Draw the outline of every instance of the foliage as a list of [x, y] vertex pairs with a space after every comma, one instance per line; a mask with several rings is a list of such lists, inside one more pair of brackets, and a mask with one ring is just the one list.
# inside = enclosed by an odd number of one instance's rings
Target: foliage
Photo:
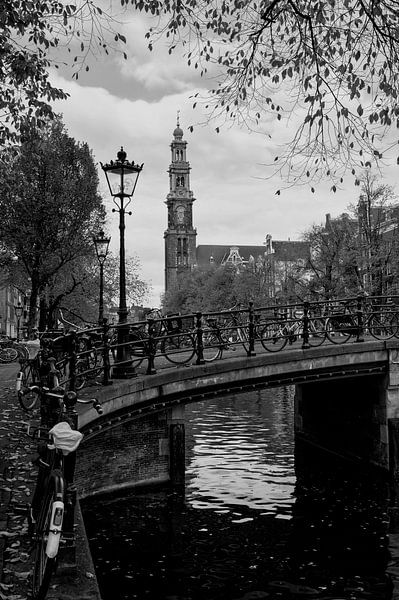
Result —
[[[77, 266], [82, 275], [75, 280], [80, 284], [70, 293], [62, 293], [57, 306], [69, 321], [81, 326], [85, 323], [94, 324], [98, 323], [99, 309], [99, 266], [96, 257], [85, 261], [84, 269], [82, 269], [82, 260]], [[150, 290], [149, 284], [143, 281], [140, 276], [140, 263], [137, 256], [126, 257], [125, 265], [126, 271], [126, 297], [128, 305], [140, 305], [145, 301]], [[119, 258], [110, 252], [104, 264], [104, 314], [106, 317], [110, 309], [119, 306]], [[65, 292], [65, 285], [59, 289]]]
[[293, 132], [281, 155], [275, 159], [279, 170], [292, 185], [299, 180], [318, 181], [326, 176], [332, 177], [333, 192], [349, 172], [355, 177], [355, 184], [360, 185], [359, 172], [384, 157], [389, 145], [385, 138], [388, 130], [399, 126], [398, 24], [399, 26], [398, 0], [268, 0], [261, 2], [236, 0], [210, 1], [195, 0], [185, 3], [175, 0], [161, 1], [121, 0], [123, 5], [130, 2], [135, 8], [149, 13], [160, 20], [147, 33], [150, 50], [161, 36], [169, 39], [169, 53], [179, 46], [185, 49], [188, 63], [205, 76], [218, 81], [209, 98], [196, 98], [194, 105], [201, 100], [214, 118], [223, 117], [270, 134], [279, 121]]
[[358, 293], [361, 288], [362, 282], [360, 268], [357, 258], [357, 244], [356, 240], [357, 222], [350, 218], [348, 214], [344, 213], [336, 219], [328, 220], [326, 226], [320, 225], [314, 225], [303, 235], [304, 239], [310, 243], [311, 249], [310, 269], [311, 275], [308, 287], [309, 294], [317, 299], [327, 299], [335, 297], [342, 297]]
[[38, 298], [47, 306], [51, 297], [55, 297], [62, 281], [65, 285], [63, 292], [68, 288], [75, 289], [84, 275], [81, 261], [93, 257], [92, 236], [104, 219], [104, 210], [101, 199], [97, 192], [98, 178], [92, 155], [87, 145], [78, 143], [66, 133], [62, 121], [58, 119], [42, 130], [33, 129], [27, 132], [17, 156], [6, 150], [1, 154], [0, 187], [0, 209], [2, 216], [0, 223], [0, 236], [3, 245], [18, 262], [18, 268], [23, 270], [30, 283], [30, 327], [34, 324]]
[[[228, 264], [213, 268], [202, 269], [196, 268], [191, 271], [182, 272], [178, 278], [175, 286], [167, 292], [163, 300], [163, 310], [168, 313], [178, 312], [185, 314], [200, 311], [208, 312], [226, 310], [230, 308], [242, 306], [247, 307], [249, 302], [253, 301], [256, 306], [264, 306], [276, 301], [275, 297], [271, 297], [272, 292], [270, 279], [267, 275], [268, 268], [267, 263], [263, 262], [253, 266], [238, 269], [232, 265]], [[279, 274], [278, 297], [280, 301], [298, 301], [298, 293], [302, 291], [301, 283], [303, 270], [293, 266], [287, 267], [288, 271]], [[273, 293], [276, 288], [273, 282]]]
[[90, 0], [78, 0], [74, 5], [55, 0], [40, 2], [29, 0], [2, 0], [0, 11], [0, 146], [9, 143], [19, 143], [21, 132], [32, 127], [42, 127], [48, 117], [54, 117], [51, 105], [51, 101], [68, 98], [63, 90], [53, 87], [49, 77], [49, 68], [53, 66], [58, 67], [59, 63], [72, 68], [72, 77], [77, 79], [80, 71], [84, 68], [88, 71], [87, 59], [89, 54], [103, 51], [108, 54], [110, 35], [115, 42], [126, 42], [125, 37], [113, 31], [113, 18]]
[[[141, 267], [139, 258], [135, 255], [133, 256], [127, 256], [125, 260], [126, 284], [126, 297], [127, 305], [141, 305], [147, 299], [151, 286], [140, 278], [140, 273]], [[104, 265], [104, 294], [105, 302], [110, 306], [119, 306], [119, 257], [110, 253]]]

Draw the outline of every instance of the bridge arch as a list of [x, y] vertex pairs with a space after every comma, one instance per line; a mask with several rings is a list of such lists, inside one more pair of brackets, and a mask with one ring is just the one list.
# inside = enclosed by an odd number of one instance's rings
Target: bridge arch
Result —
[[[368, 437], [374, 431], [373, 450], [368, 452], [368, 460], [386, 469], [396, 469], [389, 462], [389, 422], [394, 423], [399, 417], [399, 341], [356, 343], [343, 346], [326, 346], [305, 350], [298, 349], [276, 354], [232, 358], [218, 362], [169, 370], [146, 377], [120, 381], [102, 389], [96, 394], [105, 412], [100, 418], [87, 409], [79, 415], [79, 427], [85, 436], [79, 452], [77, 468], [77, 487], [83, 497], [127, 487], [172, 481], [179, 483], [184, 482], [184, 404], [224, 394], [284, 385], [296, 385], [295, 426], [297, 435], [312, 441], [315, 431], [313, 414], [319, 410], [318, 421], [326, 414], [319, 408], [328, 406], [332, 415], [334, 391], [342, 396], [346, 381], [352, 391], [358, 387], [361, 395], [372, 387], [375, 391], [375, 402], [368, 401], [367, 413], [370, 418], [370, 427], [366, 428]], [[348, 427], [354, 426], [355, 420], [350, 418]], [[337, 416], [335, 427], [340, 423]]]

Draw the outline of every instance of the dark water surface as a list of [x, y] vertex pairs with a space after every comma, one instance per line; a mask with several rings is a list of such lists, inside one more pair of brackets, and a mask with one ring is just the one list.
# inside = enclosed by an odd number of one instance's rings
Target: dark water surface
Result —
[[388, 489], [383, 479], [324, 456], [316, 449], [294, 448], [293, 427], [293, 388], [278, 388], [201, 402], [187, 406], [186, 445], [187, 463], [185, 496], [166, 488], [96, 498], [83, 504], [84, 514], [97, 574], [104, 600], [234, 600], [316, 598], [353, 600], [367, 598], [374, 600], [393, 598], [391, 581], [388, 575]]

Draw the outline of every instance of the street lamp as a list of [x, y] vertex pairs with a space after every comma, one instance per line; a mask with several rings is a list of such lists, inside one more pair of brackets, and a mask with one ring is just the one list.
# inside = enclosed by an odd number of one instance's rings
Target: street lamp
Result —
[[104, 263], [106, 259], [108, 252], [109, 245], [111, 238], [109, 237], [105, 237], [104, 231], [101, 230], [97, 236], [93, 236], [93, 240], [96, 252], [97, 257], [100, 267], [100, 281], [99, 304], [99, 317], [98, 321], [100, 326], [103, 324], [104, 308], [104, 301], [103, 297], [104, 291]]
[[17, 306], [16, 304], [14, 307], [15, 314], [17, 319], [17, 342], [19, 342], [20, 326], [20, 321], [23, 314], [23, 307], [19, 301]]
[[[143, 164], [140, 165], [126, 160], [127, 155], [122, 146], [121, 149], [117, 154], [117, 160], [106, 164], [100, 163], [105, 174], [111, 195], [117, 208], [112, 210], [119, 213], [120, 249], [119, 286], [118, 333], [117, 363], [120, 363], [113, 371], [114, 377], [125, 377], [134, 374], [134, 370], [129, 365], [129, 359], [127, 345], [120, 346], [128, 341], [129, 328], [123, 326], [127, 321], [128, 312], [126, 302], [125, 246], [124, 234], [125, 230], [125, 210], [130, 203], [132, 199]], [[128, 212], [129, 216], [133, 213]]]

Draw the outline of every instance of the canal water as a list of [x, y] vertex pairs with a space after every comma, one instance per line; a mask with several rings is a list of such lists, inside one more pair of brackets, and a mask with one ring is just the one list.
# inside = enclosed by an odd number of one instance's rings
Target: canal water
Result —
[[293, 432], [293, 388], [276, 388], [195, 403], [186, 407], [186, 484], [184, 493], [166, 488], [97, 497], [83, 504], [84, 516], [103, 600], [235, 600], [315, 598], [342, 600], [394, 598], [389, 570], [388, 489], [384, 479], [322, 454], [319, 449], [295, 447]]

